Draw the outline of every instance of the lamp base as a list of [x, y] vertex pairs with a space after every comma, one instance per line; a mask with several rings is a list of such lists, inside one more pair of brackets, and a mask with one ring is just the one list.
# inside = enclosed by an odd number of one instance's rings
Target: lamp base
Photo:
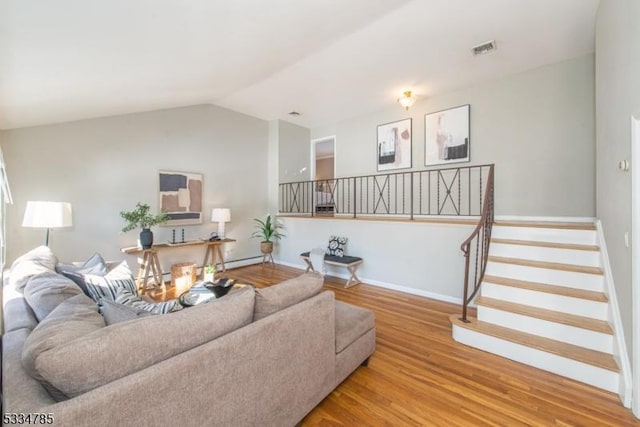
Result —
[[225, 222], [218, 222], [218, 236], [220, 239], [224, 239], [225, 237]]

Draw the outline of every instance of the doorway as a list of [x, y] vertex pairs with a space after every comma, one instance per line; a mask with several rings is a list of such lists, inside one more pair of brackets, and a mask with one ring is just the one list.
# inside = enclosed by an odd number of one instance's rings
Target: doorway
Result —
[[314, 186], [313, 203], [314, 214], [334, 214], [336, 209], [335, 200], [336, 183], [335, 181], [336, 173], [335, 163], [336, 158], [335, 153], [335, 136], [330, 136], [316, 139], [311, 141], [311, 179], [317, 181]]
[[331, 180], [335, 178], [335, 136], [328, 137], [311, 140], [311, 180]]

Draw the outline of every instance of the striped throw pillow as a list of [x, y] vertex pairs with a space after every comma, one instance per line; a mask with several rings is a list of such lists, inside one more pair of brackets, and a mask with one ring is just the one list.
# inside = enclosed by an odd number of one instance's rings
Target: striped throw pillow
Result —
[[125, 305], [140, 309], [156, 314], [166, 314], [172, 312], [181, 310], [182, 306], [177, 299], [159, 303], [149, 302], [144, 300], [137, 295], [123, 288], [118, 291], [115, 300], [116, 303]]
[[137, 286], [126, 261], [124, 261], [112, 269], [104, 276], [92, 274], [87, 274], [83, 275], [84, 280], [87, 292], [92, 299], [97, 302], [104, 298], [109, 300], [114, 301], [119, 290], [123, 289], [137, 295]]

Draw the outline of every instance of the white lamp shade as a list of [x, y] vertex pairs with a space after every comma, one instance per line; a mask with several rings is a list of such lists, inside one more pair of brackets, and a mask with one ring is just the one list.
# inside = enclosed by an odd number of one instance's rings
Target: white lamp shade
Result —
[[216, 208], [212, 209], [211, 222], [230, 222], [231, 218], [230, 213], [230, 209], [226, 208]]
[[72, 226], [72, 211], [70, 203], [62, 202], [28, 201], [22, 225], [24, 227], [47, 228], [55, 228], [68, 227]]

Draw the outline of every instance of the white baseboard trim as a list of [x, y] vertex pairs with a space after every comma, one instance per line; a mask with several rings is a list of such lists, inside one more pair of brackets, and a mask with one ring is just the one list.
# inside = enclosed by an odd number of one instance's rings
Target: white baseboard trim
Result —
[[225, 261], [225, 267], [228, 269], [243, 267], [245, 266], [259, 264], [262, 262], [262, 256], [258, 256], [254, 257], [248, 258], [237, 260]]
[[620, 381], [618, 394], [623, 404], [626, 408], [630, 408], [632, 403], [632, 373], [622, 325], [612, 273], [601, 221], [596, 221], [597, 242], [600, 248], [601, 258], [601, 262], [604, 272], [604, 279], [605, 292], [609, 298], [610, 320], [613, 324], [614, 336], [613, 354], [620, 367]]
[[496, 215], [495, 218], [496, 221], [523, 221], [546, 222], [576, 222], [595, 223], [595, 217], [560, 217], [526, 216], [502, 215]]
[[[361, 281], [365, 284], [370, 285], [414, 295], [455, 304], [460, 305], [462, 304], [462, 298], [453, 297], [432, 292], [413, 288], [397, 285], [360, 276]], [[306, 270], [306, 266], [301, 263], [292, 263], [284, 261], [280, 259], [276, 259], [275, 262], [282, 265], [302, 270]], [[349, 274], [337, 273], [332, 272], [329, 276], [342, 278], [346, 280], [349, 278]]]

